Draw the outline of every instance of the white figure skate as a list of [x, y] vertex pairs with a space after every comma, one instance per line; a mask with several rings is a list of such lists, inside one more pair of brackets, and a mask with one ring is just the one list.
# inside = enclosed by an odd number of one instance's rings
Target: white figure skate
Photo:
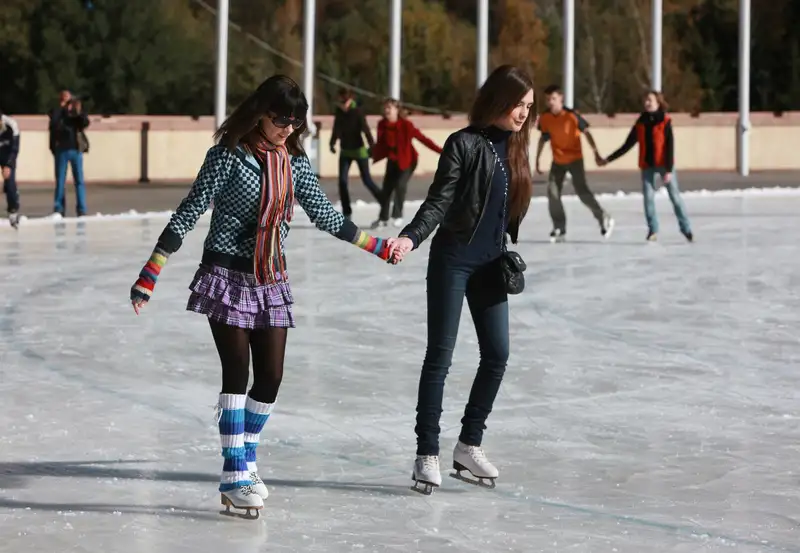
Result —
[[[454, 449], [453, 456], [453, 467], [457, 473], [451, 475], [452, 477], [462, 481], [489, 489], [495, 489], [495, 480], [499, 475], [499, 471], [488, 460], [482, 448], [478, 446], [469, 446], [459, 441]], [[469, 472], [474, 479], [468, 478], [461, 474], [464, 471]]]
[[[230, 491], [221, 492], [221, 504], [227, 508], [220, 513], [229, 516], [237, 516], [252, 520], [258, 519], [260, 510], [263, 508], [264, 504], [262, 499], [250, 484]], [[231, 512], [231, 508], [247, 511], [244, 514]]]
[[550, 234], [550, 243], [562, 243], [566, 241], [566, 236], [564, 231], [560, 229], [554, 229]]
[[601, 234], [605, 239], [609, 239], [613, 231], [615, 224], [615, 222], [613, 218], [607, 215], [606, 214], [601, 225]]
[[257, 472], [253, 471], [249, 473], [252, 484], [252, 489], [261, 497], [263, 501], [268, 500], [269, 492], [267, 487], [259, 476]]
[[441, 485], [441, 475], [438, 456], [430, 456], [418, 455], [415, 460], [412, 478], [416, 484], [410, 489], [424, 495], [431, 495], [433, 490]]

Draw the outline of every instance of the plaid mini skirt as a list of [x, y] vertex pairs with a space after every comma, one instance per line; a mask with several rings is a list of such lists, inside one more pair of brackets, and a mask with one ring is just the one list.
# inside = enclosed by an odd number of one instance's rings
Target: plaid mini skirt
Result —
[[186, 310], [206, 315], [209, 319], [232, 326], [248, 329], [258, 329], [270, 327], [294, 328], [295, 324], [292, 308], [294, 302], [289, 282], [280, 278], [276, 283], [258, 284], [254, 275], [214, 265], [201, 264], [197, 271], [189, 287], [191, 291]]

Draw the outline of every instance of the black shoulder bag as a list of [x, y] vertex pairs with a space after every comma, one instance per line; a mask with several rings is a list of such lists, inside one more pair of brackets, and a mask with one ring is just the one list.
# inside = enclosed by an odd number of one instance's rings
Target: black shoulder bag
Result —
[[[525, 283], [524, 272], [527, 267], [525, 262], [519, 253], [507, 250], [506, 232], [506, 228], [501, 228], [502, 238], [502, 254], [500, 260], [500, 266], [507, 294], [515, 295], [521, 293], [525, 287]], [[507, 207], [507, 200], [509, 184], [509, 176], [503, 161], [498, 154], [490, 139], [482, 131], [482, 135], [489, 145], [504, 175], [505, 179], [504, 202], [503, 211], [505, 214]]]

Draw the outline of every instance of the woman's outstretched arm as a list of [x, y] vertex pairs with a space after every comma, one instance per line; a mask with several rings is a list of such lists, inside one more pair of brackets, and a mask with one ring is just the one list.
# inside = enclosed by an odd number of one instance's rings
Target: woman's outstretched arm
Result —
[[296, 156], [292, 163], [295, 193], [298, 202], [314, 225], [320, 230], [324, 231], [344, 241], [349, 242], [388, 261], [392, 250], [393, 239], [383, 239], [372, 236], [358, 228], [355, 224], [335, 209], [333, 205], [321, 189], [316, 175], [313, 171], [307, 156]]

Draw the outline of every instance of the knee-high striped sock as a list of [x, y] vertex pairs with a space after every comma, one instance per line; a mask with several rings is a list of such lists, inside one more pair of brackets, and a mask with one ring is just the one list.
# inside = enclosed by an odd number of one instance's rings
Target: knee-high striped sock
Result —
[[222, 451], [224, 462], [219, 491], [229, 491], [251, 483], [247, 466], [244, 442], [245, 410], [246, 394], [219, 394], [219, 405], [221, 409], [221, 415], [219, 421], [219, 428]]
[[245, 410], [244, 437], [244, 445], [246, 454], [247, 468], [248, 472], [257, 472], [256, 457], [256, 450], [259, 443], [260, 434], [271, 413], [274, 403], [264, 403], [256, 401], [248, 396], [246, 401]]

